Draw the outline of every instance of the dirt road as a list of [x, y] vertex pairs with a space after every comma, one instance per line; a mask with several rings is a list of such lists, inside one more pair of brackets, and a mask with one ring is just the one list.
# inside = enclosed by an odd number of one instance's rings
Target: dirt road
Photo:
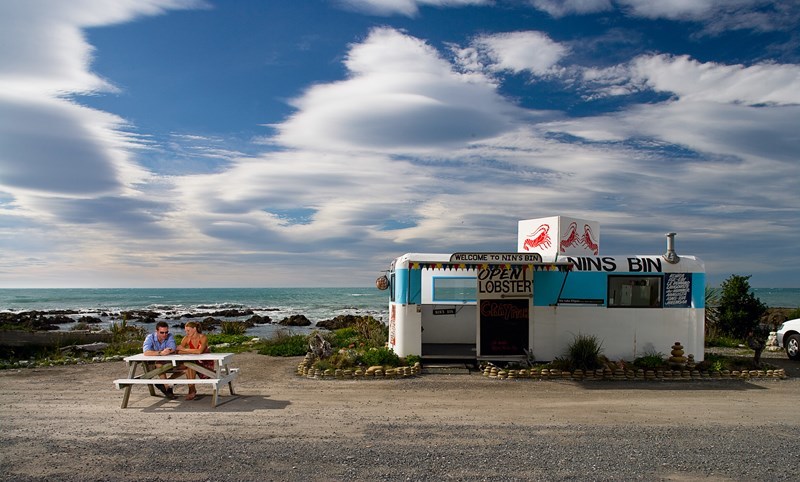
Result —
[[128, 409], [119, 409], [123, 393], [113, 388], [112, 379], [126, 376], [124, 362], [0, 371], [0, 480], [581, 480], [796, 480], [800, 422], [791, 407], [796, 407], [800, 389], [799, 379], [751, 381], [645, 382], [587, 382], [486, 379], [478, 374], [432, 375], [400, 380], [319, 381], [292, 376], [299, 359], [237, 354], [234, 365], [241, 368], [236, 397], [224, 397], [222, 405], [212, 410], [208, 388], [200, 385], [201, 398], [190, 402], [151, 397], [143, 387], [134, 387]]

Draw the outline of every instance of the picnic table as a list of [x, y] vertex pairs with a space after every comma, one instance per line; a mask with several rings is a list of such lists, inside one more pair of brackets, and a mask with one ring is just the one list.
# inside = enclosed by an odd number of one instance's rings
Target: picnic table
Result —
[[[125, 357], [124, 361], [128, 364], [128, 378], [114, 380], [117, 389], [124, 389], [123, 399], [121, 408], [126, 408], [133, 385], [147, 385], [151, 396], [155, 396], [154, 386], [158, 384], [174, 385], [179, 384], [208, 384], [213, 386], [212, 407], [216, 407], [221, 386], [227, 384], [231, 395], [235, 395], [232, 382], [238, 375], [240, 369], [229, 366], [234, 353], [204, 353], [200, 354], [182, 354], [160, 355], [153, 356], [141, 354]], [[185, 375], [185, 371], [181, 367], [193, 369], [197, 374], [195, 379], [179, 378]], [[210, 370], [199, 363], [203, 361], [214, 361], [214, 369]], [[138, 375], [136, 373], [140, 366], [142, 373]], [[166, 379], [159, 376], [166, 373]], [[200, 375], [207, 377], [200, 379]]]

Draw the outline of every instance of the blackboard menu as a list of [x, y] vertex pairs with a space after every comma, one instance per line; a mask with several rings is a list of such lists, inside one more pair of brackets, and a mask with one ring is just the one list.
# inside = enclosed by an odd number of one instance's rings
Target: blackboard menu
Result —
[[687, 308], [691, 307], [692, 278], [690, 273], [665, 273], [664, 296], [664, 308]]
[[528, 347], [529, 299], [492, 299], [480, 300], [479, 304], [480, 328], [480, 356], [514, 356], [523, 355]]

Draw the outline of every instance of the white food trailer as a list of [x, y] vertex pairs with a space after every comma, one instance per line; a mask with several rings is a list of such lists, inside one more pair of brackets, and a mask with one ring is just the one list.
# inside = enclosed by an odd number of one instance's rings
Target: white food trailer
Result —
[[561, 356], [577, 334], [595, 335], [602, 344], [603, 353], [610, 358], [631, 360], [648, 353], [668, 354], [676, 340], [698, 361], [704, 360], [705, 272], [703, 262], [692, 256], [678, 256], [674, 249], [674, 233], [667, 234], [667, 252], [663, 255], [605, 256], [599, 255], [599, 226], [596, 222], [557, 216], [519, 221], [518, 252], [465, 252], [446, 254], [410, 253], [400, 256], [392, 262], [384, 284], [390, 290], [389, 319], [389, 347], [401, 356], [420, 355], [424, 358], [507, 360], [524, 358], [531, 355], [538, 361], [548, 361]]

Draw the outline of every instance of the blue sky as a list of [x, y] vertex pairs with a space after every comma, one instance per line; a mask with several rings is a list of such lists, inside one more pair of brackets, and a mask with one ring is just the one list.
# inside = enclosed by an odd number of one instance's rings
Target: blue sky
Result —
[[398, 256], [406, 252], [515, 251], [518, 220], [558, 215], [597, 220], [601, 229], [601, 255], [660, 254], [665, 250], [664, 233], [675, 231], [677, 252], [703, 258], [711, 285], [733, 274], [750, 275], [753, 287], [800, 287], [800, 188], [800, 3], [755, 0], [345, 0], [337, 1], [105, 0], [7, 0], [0, 3], [0, 189], [0, 287], [211, 287], [368, 286]]

